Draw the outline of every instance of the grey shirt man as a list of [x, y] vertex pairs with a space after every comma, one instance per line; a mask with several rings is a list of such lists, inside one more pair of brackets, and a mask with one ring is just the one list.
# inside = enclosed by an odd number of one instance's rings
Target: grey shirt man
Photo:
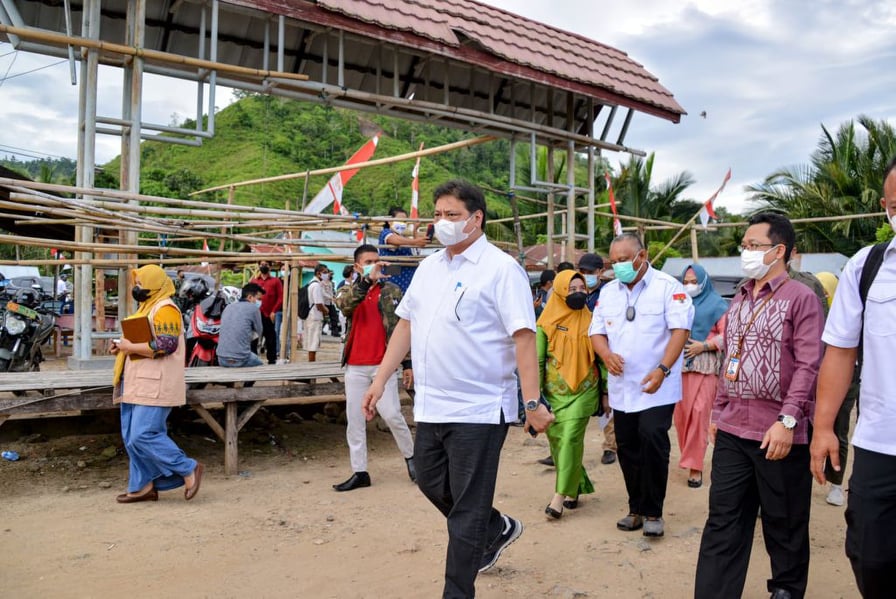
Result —
[[253, 333], [260, 336], [262, 332], [262, 324], [259, 306], [253, 302], [241, 300], [228, 306], [223, 310], [217, 353], [219, 357], [230, 358], [239, 360], [248, 358], [251, 353], [251, 343], [253, 339]]

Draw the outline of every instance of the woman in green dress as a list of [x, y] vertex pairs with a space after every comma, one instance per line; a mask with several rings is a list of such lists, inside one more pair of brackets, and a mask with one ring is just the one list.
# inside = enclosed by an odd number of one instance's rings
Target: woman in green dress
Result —
[[585, 306], [586, 286], [583, 275], [568, 269], [557, 274], [554, 281], [553, 292], [543, 312], [537, 321], [537, 345], [542, 393], [553, 411], [556, 419], [547, 432], [556, 471], [555, 493], [545, 512], [550, 518], [561, 518], [564, 507], [570, 509], [577, 507], [579, 494], [594, 493], [594, 488], [583, 466], [584, 438], [589, 419], [596, 409], [600, 391], [600, 378], [588, 332], [592, 314]]

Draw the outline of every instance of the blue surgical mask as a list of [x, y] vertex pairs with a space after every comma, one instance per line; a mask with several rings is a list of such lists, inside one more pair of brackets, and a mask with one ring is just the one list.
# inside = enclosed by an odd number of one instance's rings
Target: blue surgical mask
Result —
[[362, 271], [363, 276], [369, 276], [374, 268], [375, 264], [370, 264], [368, 265], [364, 265]]
[[584, 277], [585, 282], [588, 289], [592, 289], [598, 286], [598, 276], [595, 274], [585, 274]]

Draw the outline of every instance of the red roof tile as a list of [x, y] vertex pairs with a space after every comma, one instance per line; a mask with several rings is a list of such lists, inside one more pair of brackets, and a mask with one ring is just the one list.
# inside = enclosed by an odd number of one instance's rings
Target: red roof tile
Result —
[[454, 48], [473, 42], [481, 49], [509, 63], [523, 66], [567, 80], [606, 90], [613, 94], [655, 107], [668, 114], [666, 118], [676, 121], [685, 111], [652, 74], [622, 51], [574, 33], [567, 32], [473, 0], [317, 0], [318, 6], [382, 28], [412, 33]]

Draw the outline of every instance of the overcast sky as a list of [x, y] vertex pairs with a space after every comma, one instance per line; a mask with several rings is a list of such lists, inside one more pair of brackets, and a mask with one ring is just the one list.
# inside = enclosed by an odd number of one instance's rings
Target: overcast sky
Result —
[[[779, 167], [807, 163], [820, 138], [822, 123], [833, 132], [843, 123], [862, 114], [892, 121], [896, 82], [892, 66], [896, 57], [896, 2], [881, 0], [743, 0], [739, 2], [644, 0], [625, 2], [598, 0], [484, 0], [488, 3], [565, 30], [573, 31], [622, 50], [656, 76], [688, 113], [678, 125], [640, 114], [634, 118], [626, 140], [628, 146], [656, 153], [654, 176], [656, 183], [687, 169], [697, 181], [687, 195], [702, 202], [717, 188], [730, 165], [733, 177], [718, 202], [736, 212], [745, 208], [743, 186], [760, 181]], [[57, 85], [69, 77], [66, 63], [19, 76], [14, 76], [57, 60], [13, 52], [9, 44], [0, 44], [0, 79], [10, 77], [0, 84], [0, 156], [14, 151], [75, 157], [76, 137], [77, 87]], [[194, 89], [181, 82], [176, 92], [149, 79], [144, 111], [145, 120], [168, 125], [175, 113], [178, 119], [195, 116]], [[120, 74], [111, 72], [101, 77], [100, 113], [120, 114]], [[98, 163], [118, 155], [119, 139], [102, 135], [98, 142]], [[217, 106], [222, 107], [231, 99], [228, 91], [220, 90]], [[614, 166], [626, 157], [610, 154]]]

